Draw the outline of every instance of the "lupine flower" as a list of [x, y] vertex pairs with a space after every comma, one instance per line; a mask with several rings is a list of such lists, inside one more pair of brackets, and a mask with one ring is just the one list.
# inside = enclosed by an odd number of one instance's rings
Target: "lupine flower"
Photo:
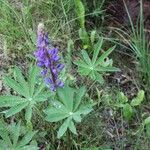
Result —
[[33, 54], [36, 56], [37, 60], [37, 66], [41, 68], [42, 68], [41, 74], [44, 78], [45, 84], [49, 87], [51, 91], [55, 91], [57, 87], [63, 87], [64, 85], [64, 83], [59, 79], [59, 75], [60, 71], [64, 68], [64, 64], [61, 64], [60, 62], [60, 58], [58, 54], [58, 49], [56, 48], [52, 48], [49, 41], [48, 36], [48, 35], [44, 30], [44, 26], [43, 24], [39, 24], [37, 34], [38, 35], [37, 40], [37, 51]]

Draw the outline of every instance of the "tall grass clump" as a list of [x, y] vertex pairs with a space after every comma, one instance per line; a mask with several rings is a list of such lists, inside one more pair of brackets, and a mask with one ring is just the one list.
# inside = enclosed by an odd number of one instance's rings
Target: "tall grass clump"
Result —
[[[0, 23], [0, 34], [6, 39], [7, 47], [8, 47], [7, 51], [9, 51], [6, 53], [15, 52], [21, 52], [19, 51], [25, 52], [25, 50], [33, 49], [34, 47], [34, 35], [35, 35], [32, 29], [33, 22], [31, 13], [29, 3], [27, 2], [25, 2], [17, 6], [14, 4], [6, 0], [5, 1], [1, 0], [0, 1], [0, 16], [1, 14]], [[15, 48], [12, 47], [16, 46], [15, 47]], [[12, 49], [11, 50], [11, 51], [8, 50]]]
[[74, 26], [74, 21], [69, 21], [74, 19], [75, 18], [73, 10], [74, 5], [75, 4], [70, 1], [72, 0], [60, 0], [62, 1], [55, 0], [47, 1], [49, 0], [41, 1], [31, 1], [27, 0], [19, 2], [15, 1], [14, 2], [0, 0], [0, 16], [1, 14], [0, 23], [0, 34], [6, 39], [7, 47], [7, 53], [20, 53], [20, 55], [35, 50], [36, 42], [36, 26], [37, 22], [44, 22], [44, 24], [50, 28], [49, 31], [51, 39], [55, 44], [57, 40], [58, 41], [62, 42], [61, 38], [62, 39], [69, 39], [70, 36], [71, 38], [72, 29], [74, 29], [75, 25]]
[[140, 75], [139, 74], [140, 79], [142, 79], [143, 84], [147, 91], [149, 91], [148, 88], [150, 85], [150, 71], [149, 73], [150, 65], [150, 60], [149, 47], [149, 43], [144, 27], [144, 23], [143, 6], [143, 2], [144, 1], [140, 0], [140, 8], [139, 15], [137, 19], [136, 26], [134, 23], [131, 16], [127, 6], [124, 0], [124, 3], [125, 9], [128, 17], [131, 29], [131, 30], [130, 34], [127, 29], [127, 32], [122, 29], [115, 28], [115, 32], [120, 36], [125, 45], [124, 46], [130, 49], [133, 53], [135, 57], [137, 64], [137, 70], [139, 71]]
[[137, 27], [135, 28], [127, 7], [125, 3], [125, 8], [127, 12], [131, 27], [132, 31], [131, 38], [131, 42], [129, 44], [132, 50], [135, 54], [141, 76], [144, 78], [144, 82], [146, 83], [146, 88], [149, 92], [148, 88], [150, 85], [150, 71], [149, 73], [150, 65], [150, 61], [149, 46], [149, 42], [146, 36], [146, 34], [144, 28], [144, 24], [143, 7], [143, 2], [144, 1], [140, 0], [140, 8], [139, 19], [137, 21]]

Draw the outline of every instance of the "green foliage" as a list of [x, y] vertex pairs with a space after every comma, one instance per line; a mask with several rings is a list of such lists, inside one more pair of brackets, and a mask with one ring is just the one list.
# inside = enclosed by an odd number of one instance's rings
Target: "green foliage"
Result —
[[[30, 49], [30, 50], [34, 49], [35, 39], [35, 34], [31, 28], [33, 22], [29, 3], [26, 2], [28, 1], [22, 3], [22, 7], [21, 7], [17, 9], [14, 3], [7, 0], [3, 1], [4, 0], [0, 0], [0, 16], [1, 14], [0, 23], [0, 31], [5, 38], [8, 49], [7, 48], [7, 53], [10, 53], [9, 48], [13, 48], [16, 43], [16, 46], [13, 52], [20, 51], [24, 54], [24, 50]], [[18, 41], [18, 43], [15, 42]]]
[[[84, 6], [82, 2], [80, 1], [82, 0], [77, 0], [75, 1], [77, 16], [78, 14], [78, 19], [80, 23], [79, 33], [79, 37], [82, 42], [83, 45], [82, 46], [83, 49], [86, 49], [90, 51], [93, 51], [94, 47], [94, 43], [97, 37], [97, 32], [96, 30], [92, 30], [91, 33], [89, 33], [85, 25], [85, 9], [89, 9], [88, 8], [91, 10], [91, 5], [89, 6], [86, 5]], [[86, 2], [90, 4], [93, 3], [95, 8], [95, 5], [97, 8], [97, 5], [100, 10], [94, 10], [94, 11], [92, 14], [90, 10], [90, 15], [92, 16], [102, 14], [103, 11], [102, 8], [105, 2], [105, 0], [103, 0], [97, 3], [96, 1]], [[86, 7], [87, 6], [87, 8]]]
[[32, 109], [37, 106], [36, 105], [37, 103], [45, 101], [49, 97], [49, 93], [43, 91], [44, 89], [44, 85], [45, 84], [41, 83], [39, 85], [36, 83], [37, 79], [37, 75], [39, 74], [38, 69], [36, 66], [34, 66], [30, 68], [27, 80], [24, 79], [26, 78], [22, 75], [21, 70], [17, 67], [15, 67], [14, 71], [15, 75], [15, 79], [5, 76], [3, 80], [7, 86], [8, 86], [14, 90], [19, 95], [4, 95], [0, 96], [0, 107], [5, 107], [6, 110], [2, 112], [5, 113], [5, 116], [8, 117], [12, 116], [19, 112], [23, 109], [25, 109], [25, 118], [27, 122], [29, 122], [31, 121], [32, 113]]
[[145, 119], [144, 118], [143, 125], [143, 131], [145, 126], [146, 128], [146, 133], [148, 138], [150, 138], [150, 116], [148, 117]]
[[35, 50], [36, 40], [36, 26], [38, 22], [44, 22], [48, 28], [52, 39], [58, 37], [58, 38], [63, 37], [70, 37], [70, 27], [74, 28], [75, 24], [75, 17], [74, 2], [71, 0], [62, 0], [60, 1], [56, 0], [34, 1], [36, 0], [30, 1], [31, 0], [20, 1], [0, 0], [0, 16], [1, 14], [0, 23], [0, 31], [1, 35], [4, 39], [4, 47], [6, 44], [6, 50], [8, 55], [12, 52], [19, 55], [24, 56], [24, 55], [29, 56], [28, 52], [31, 52]]
[[140, 126], [137, 131], [136, 134], [138, 134], [147, 133], [145, 135], [148, 139], [149, 141], [150, 137], [150, 116], [149, 116], [147, 117], [146, 117], [140, 125]]
[[80, 25], [80, 26], [83, 30], [85, 27], [85, 9], [83, 4], [81, 0], [75, 0], [74, 3], [75, 1], [76, 10], [77, 16], [78, 14], [78, 18]]
[[137, 106], [141, 104], [141, 103], [144, 99], [144, 91], [142, 90], [140, 91], [139, 91], [136, 98], [134, 98], [131, 102], [131, 106]]
[[79, 90], [68, 87], [64, 87], [63, 89], [58, 89], [58, 91], [57, 92], [59, 101], [57, 101], [53, 102], [53, 106], [48, 107], [44, 112], [45, 112], [47, 116], [46, 117], [45, 119], [50, 122], [57, 122], [63, 120], [65, 120], [59, 129], [57, 136], [58, 138], [62, 137], [67, 130], [68, 128], [72, 133], [77, 134], [76, 128], [74, 122], [81, 122], [81, 115], [86, 115], [92, 111], [92, 104], [88, 103], [84, 104], [81, 104], [81, 101], [85, 93], [85, 87], [81, 87]]
[[83, 46], [82, 44], [83, 49], [85, 49], [86, 51], [86, 49], [90, 51], [94, 51], [93, 50], [95, 46], [95, 43], [97, 36], [96, 30], [92, 30], [91, 33], [88, 33], [85, 28], [80, 28], [79, 31], [79, 37], [82, 42]]
[[96, 30], [92, 30], [94, 31], [91, 31], [90, 40], [92, 45], [94, 45], [94, 44], [96, 37]]
[[113, 149], [105, 148], [95, 147], [91, 148], [93, 147], [89, 148], [83, 148], [80, 150], [111, 150]]
[[149, 139], [150, 139], [150, 123], [146, 125], [146, 134]]
[[[134, 28], [133, 24], [132, 23], [132, 19], [130, 22], [132, 25], [132, 29], [131, 44], [131, 48], [136, 55], [138, 63], [139, 63], [139, 72], [140, 70], [142, 77], [143, 75], [146, 81], [148, 86], [150, 85], [149, 80], [150, 82], [150, 75], [149, 71], [148, 71], [150, 67], [150, 63], [149, 48], [149, 43], [145, 33], [144, 26], [143, 9], [143, 4], [141, 0], [140, 2], [140, 8], [139, 21], [137, 21], [139, 25], [139, 28]], [[129, 14], [128, 15], [130, 18]]]
[[78, 17], [79, 22], [80, 22], [79, 37], [82, 42], [84, 50], [85, 49], [92, 49], [92, 45], [93, 45], [95, 40], [96, 32], [95, 30], [91, 32], [90, 37], [89, 34], [86, 29], [85, 24], [85, 9], [83, 3], [82, 4], [81, 0], [75, 0], [76, 10]]
[[104, 84], [103, 74], [107, 72], [112, 72], [119, 71], [119, 69], [115, 67], [112, 66], [112, 60], [110, 59], [108, 59], [108, 55], [115, 49], [115, 46], [110, 48], [106, 51], [99, 57], [98, 56], [101, 49], [103, 43], [103, 39], [100, 39], [94, 46], [94, 50], [92, 59], [90, 59], [90, 57], [86, 51], [84, 50], [82, 50], [82, 60], [75, 61], [74, 64], [76, 64], [78, 66], [78, 70], [80, 74], [85, 76], [89, 76], [92, 80], [97, 81], [102, 84], [103, 82]]
[[144, 124], [145, 125], [150, 124], [150, 117], [147, 117], [144, 121], [143, 125]]
[[123, 105], [123, 115], [126, 119], [130, 120], [133, 115], [133, 110], [130, 104], [127, 103]]
[[27, 149], [38, 150], [38, 147], [32, 142], [31, 142], [33, 137], [36, 133], [36, 131], [24, 131], [24, 132], [22, 131], [23, 129], [20, 122], [18, 124], [14, 123], [13, 123], [9, 125], [7, 125], [4, 121], [0, 121], [0, 138], [1, 136], [0, 143], [0, 149], [3, 150], [9, 149], [14, 150], [25, 150]]
[[118, 95], [118, 100], [116, 104], [114, 105], [121, 108], [123, 108], [123, 116], [128, 120], [130, 120], [131, 119], [133, 115], [133, 111], [134, 107], [139, 106], [140, 106], [142, 102], [144, 99], [144, 91], [142, 90], [140, 90], [135, 98], [132, 99], [130, 103], [128, 99], [124, 94], [125, 93], [120, 92]]
[[67, 73], [68, 72], [71, 70], [72, 66], [72, 54], [74, 47], [74, 42], [71, 40], [69, 40], [67, 44], [67, 54], [66, 58], [67, 62], [67, 71], [68, 69]]
[[91, 45], [90, 46], [90, 41], [89, 36], [85, 28], [80, 28], [79, 31], [79, 37], [83, 44], [83, 48], [86, 49], [90, 47]]
[[125, 44], [124, 46], [128, 45], [129, 48], [130, 46], [130, 50], [135, 54], [135, 58], [137, 62], [137, 71], [140, 72], [139, 76], [144, 82], [145, 86], [145, 90], [148, 91], [149, 91], [150, 79], [150, 71], [149, 73], [150, 63], [149, 47], [149, 43], [150, 44], [145, 31], [144, 24], [144, 19], [145, 21], [143, 14], [144, 10], [143, 9], [143, 0], [140, 0], [139, 4], [140, 4], [139, 12], [139, 16], [138, 16], [136, 21], [136, 25], [134, 25], [134, 23], [132, 19], [132, 17], [125, 1], [124, 2], [125, 9], [128, 17], [131, 28], [131, 31], [125, 31], [121, 29], [116, 29], [116, 31], [114, 30], [120, 37], [119, 40], [122, 39], [122, 40]]

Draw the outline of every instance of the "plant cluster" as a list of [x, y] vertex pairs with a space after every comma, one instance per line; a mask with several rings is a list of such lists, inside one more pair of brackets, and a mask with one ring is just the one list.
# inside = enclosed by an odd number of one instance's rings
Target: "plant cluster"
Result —
[[[106, 37], [102, 31], [104, 28], [104, 17], [106, 11], [102, 8], [107, 5], [106, 0], [81, 1], [81, 0], [58, 0], [33, 1], [25, 0], [16, 8], [12, 2], [0, 0], [0, 13], [2, 17], [0, 25], [0, 31], [3, 31], [4, 39], [4, 54], [7, 58], [11, 54], [7, 49], [6, 44], [10, 50], [16, 43], [17, 47], [13, 53], [24, 58], [25, 65], [20, 65], [8, 66], [8, 71], [3, 74], [2, 79], [4, 86], [4, 91], [0, 96], [0, 150], [35, 150], [42, 149], [49, 150], [53, 149], [62, 150], [106, 150], [119, 149], [121, 150], [130, 148], [136, 150], [142, 149], [144, 144], [144, 150], [149, 150], [150, 145], [149, 141], [150, 135], [149, 94], [150, 77], [149, 68], [150, 64], [149, 49], [149, 44], [146, 38], [144, 27], [143, 5], [142, 0], [140, 0], [140, 9], [139, 20], [136, 27], [133, 23], [127, 6], [124, 0], [124, 4], [131, 27], [131, 32], [126, 33], [123, 29], [114, 28], [120, 39]], [[115, 51], [119, 49], [124, 48], [132, 50], [134, 58], [135, 71], [141, 73], [132, 81], [132, 79], [122, 82], [117, 77], [117, 84], [112, 82], [115, 75], [122, 74], [125, 64], [121, 65], [122, 60], [116, 60], [118, 53]], [[131, 95], [127, 93], [129, 87], [122, 88], [127, 82], [133, 82], [136, 92]], [[37, 35], [33, 29], [35, 21], [39, 22], [41, 15], [44, 21], [37, 26]], [[31, 17], [36, 15], [38, 19], [36, 21]], [[47, 33], [45, 25], [51, 28]], [[92, 22], [93, 18], [98, 20], [94, 21], [96, 25]], [[62, 49], [60, 43], [64, 41]], [[0, 83], [0, 93], [2, 88]], [[49, 39], [48, 32], [50, 32], [50, 37]], [[101, 25], [99, 28], [99, 20]], [[90, 12], [91, 7], [93, 12]], [[119, 61], [119, 66], [116, 62]], [[52, 42], [54, 38], [56, 41]], [[25, 51], [27, 53], [24, 57]], [[91, 26], [88, 24], [93, 23]], [[10, 26], [14, 27], [8, 28]]]

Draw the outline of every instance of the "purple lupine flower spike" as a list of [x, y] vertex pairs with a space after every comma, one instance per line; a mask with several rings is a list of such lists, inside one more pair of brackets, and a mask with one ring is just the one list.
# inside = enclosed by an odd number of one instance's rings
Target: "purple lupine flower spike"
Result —
[[37, 66], [41, 68], [42, 68], [41, 74], [44, 78], [45, 84], [49, 87], [51, 91], [56, 91], [56, 88], [59, 87], [63, 87], [64, 85], [64, 84], [59, 78], [59, 72], [64, 68], [64, 64], [61, 64], [59, 60], [60, 60], [60, 58], [58, 54], [58, 49], [56, 48], [50, 48], [50, 44], [49, 40], [48, 35], [44, 30], [44, 26], [41, 22], [38, 26], [37, 35], [38, 35], [37, 40], [37, 50], [34, 54], [37, 59]]

